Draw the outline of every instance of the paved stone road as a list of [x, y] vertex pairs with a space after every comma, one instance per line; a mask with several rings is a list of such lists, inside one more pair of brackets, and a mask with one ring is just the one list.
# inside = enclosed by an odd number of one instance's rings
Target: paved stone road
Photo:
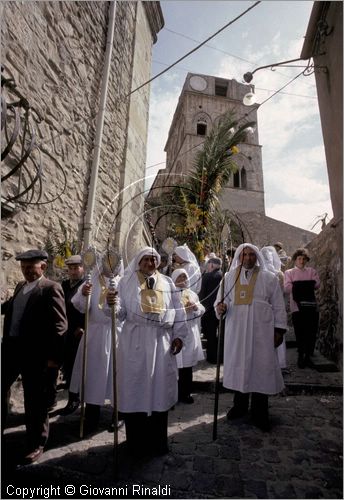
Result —
[[[111, 418], [110, 406], [104, 407], [99, 433], [81, 441], [78, 437], [78, 413], [67, 417], [52, 416], [49, 445], [40, 462], [30, 466], [15, 468], [16, 458], [22, 449], [24, 434], [23, 416], [19, 397], [15, 398], [14, 413], [9, 420], [9, 427], [6, 431], [3, 452], [2, 498], [23, 498], [23, 487], [44, 488], [48, 490], [32, 490], [32, 498], [59, 498], [295, 498], [342, 498], [342, 398], [341, 389], [342, 377], [340, 373], [320, 373], [311, 369], [298, 370], [295, 364], [296, 354], [292, 349], [288, 351], [289, 373], [285, 375], [287, 388], [284, 394], [270, 398], [271, 431], [265, 434], [251, 424], [248, 417], [234, 422], [228, 422], [225, 416], [234, 396], [229, 392], [222, 392], [220, 397], [217, 441], [212, 441], [212, 425], [214, 397], [210, 391], [216, 368], [203, 362], [195, 374], [195, 403], [191, 405], [178, 404], [169, 416], [170, 454], [160, 457], [134, 460], [126, 454], [124, 428], [119, 431], [119, 464], [116, 478], [113, 471], [113, 435], [105, 430]], [[59, 407], [65, 404], [65, 393], [59, 392]], [[71, 492], [75, 488], [75, 495], [66, 495]], [[149, 492], [141, 487], [151, 488]]]

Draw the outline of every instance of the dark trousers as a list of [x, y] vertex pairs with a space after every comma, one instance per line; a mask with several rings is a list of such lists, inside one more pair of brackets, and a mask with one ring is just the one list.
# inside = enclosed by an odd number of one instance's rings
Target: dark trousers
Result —
[[[207, 361], [211, 363], [216, 363], [217, 361], [218, 332], [219, 321], [216, 317], [214, 310], [210, 310], [205, 312], [201, 319], [201, 323], [202, 331], [206, 339], [206, 351]], [[223, 341], [222, 343], [220, 353], [220, 362], [223, 363]]]
[[47, 370], [47, 407], [50, 408], [56, 403], [57, 399], [57, 381], [59, 370], [59, 368], [55, 368], [49, 367]]
[[16, 337], [3, 339], [1, 356], [2, 390], [2, 427], [5, 428], [8, 411], [8, 394], [12, 385], [21, 374], [24, 394], [24, 401], [26, 429], [28, 450], [31, 451], [41, 446], [45, 446], [48, 438], [49, 426], [49, 421], [47, 409], [47, 393], [48, 381], [46, 361], [38, 356], [36, 352], [32, 352], [22, 343], [22, 339]]
[[62, 367], [62, 371], [66, 382], [66, 388], [69, 388], [73, 369], [75, 360], [79, 345], [80, 339], [75, 337], [74, 332], [68, 331], [66, 334], [64, 352], [64, 359]]
[[[94, 429], [99, 426], [100, 414], [100, 405], [90, 404], [91, 403], [86, 403], [85, 410], [85, 417], [86, 425], [92, 429]], [[75, 393], [70, 393], [73, 394]]]
[[133, 413], [120, 413], [120, 418], [123, 418], [125, 423], [127, 444], [130, 452], [133, 454], [145, 454], [150, 451], [157, 454], [166, 453], [168, 449], [167, 428], [168, 430], [168, 411], [163, 412], [152, 412], [151, 416], [141, 412]]
[[[268, 395], [260, 393], [253, 392], [251, 395], [251, 414], [254, 419], [261, 420], [268, 419]], [[249, 401], [250, 393], [242, 393], [238, 391], [234, 391], [234, 406], [243, 412], [247, 412], [249, 407]]]
[[319, 320], [319, 313], [316, 311], [301, 311], [296, 312], [292, 313], [292, 320], [295, 333], [296, 341], [299, 355], [304, 355], [308, 357], [312, 355], [314, 351]]
[[178, 398], [180, 401], [187, 398], [191, 395], [192, 389], [192, 380], [193, 374], [192, 367], [187, 367], [185, 368], [180, 368], [178, 371]]

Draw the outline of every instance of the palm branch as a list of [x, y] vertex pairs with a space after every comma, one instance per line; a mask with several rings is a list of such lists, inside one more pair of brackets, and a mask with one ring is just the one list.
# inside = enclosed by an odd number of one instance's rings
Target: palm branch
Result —
[[177, 189], [183, 191], [189, 204], [196, 204], [202, 207], [204, 211], [209, 211], [217, 198], [217, 194], [228, 182], [232, 172], [236, 171], [237, 167], [233, 158], [234, 155], [232, 149], [240, 143], [244, 142], [247, 133], [247, 129], [254, 126], [256, 122], [247, 122], [241, 125], [235, 117], [234, 113], [231, 111], [224, 115], [220, 122], [214, 127], [204, 141], [203, 148], [196, 153], [192, 168], [186, 182]]

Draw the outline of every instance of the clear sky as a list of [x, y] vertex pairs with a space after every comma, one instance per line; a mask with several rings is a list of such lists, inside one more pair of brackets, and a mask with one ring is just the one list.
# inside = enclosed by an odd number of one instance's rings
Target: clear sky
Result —
[[[170, 125], [187, 72], [213, 75], [243, 82], [243, 74], [260, 66], [299, 57], [313, 4], [311, 1], [264, 1], [209, 42], [210, 47], [203, 47], [151, 83], [150, 115], [148, 139], [147, 170], [147, 185], [151, 184], [158, 170], [163, 168], [166, 156], [164, 150]], [[308, 76], [301, 75], [282, 92], [273, 97], [258, 110], [258, 122], [259, 142], [262, 146], [266, 215], [277, 219], [310, 230], [320, 215], [327, 213], [332, 218], [327, 172], [314, 75]], [[254, 3], [245, 1], [180, 1], [160, 1], [166, 25], [158, 35], [158, 40], [153, 49], [152, 77], [211, 35]], [[299, 67], [289, 68], [266, 69], [258, 71], [253, 77], [258, 104], [262, 102], [303, 70]], [[313, 230], [319, 233], [320, 223]]]

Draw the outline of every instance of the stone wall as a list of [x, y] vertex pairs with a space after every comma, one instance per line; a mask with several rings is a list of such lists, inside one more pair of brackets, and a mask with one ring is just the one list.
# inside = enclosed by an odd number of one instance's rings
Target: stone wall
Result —
[[[95, 133], [107, 32], [109, 2], [72, 2], [6, 2], [1, 5], [1, 47], [2, 63], [13, 77], [20, 92], [38, 112], [42, 119], [39, 125], [39, 139], [43, 169], [43, 193], [41, 203], [51, 194], [60, 196], [52, 203], [24, 206], [16, 204], [14, 211], [2, 219], [2, 257], [3, 289], [11, 289], [21, 276], [18, 264], [14, 259], [16, 254], [26, 249], [45, 246], [48, 235], [63, 241], [60, 222], [65, 226], [69, 240], [76, 240], [82, 246], [84, 219], [93, 154]], [[150, 72], [151, 50], [154, 36], [144, 14], [142, 2], [117, 2], [112, 58], [96, 195], [92, 242], [100, 251], [104, 250], [118, 228], [116, 216], [120, 207], [118, 193], [123, 190], [127, 181], [123, 176], [128, 156], [138, 150], [140, 155], [127, 166], [137, 165], [132, 175], [136, 178], [144, 177], [144, 160], [147, 130], [149, 86], [135, 98], [136, 110], [141, 114], [139, 126], [130, 129], [140, 136], [139, 148], [127, 144], [130, 99], [126, 98], [135, 85], [142, 82]], [[141, 54], [145, 54], [136, 65], [135, 82], [133, 82], [133, 62], [135, 51], [135, 39], [137, 30]], [[133, 218], [137, 210], [133, 205], [126, 217]], [[136, 244], [141, 245], [141, 239], [137, 235]], [[140, 25], [137, 29], [137, 8]], [[127, 145], [131, 151], [127, 154]]]
[[291, 256], [298, 247], [303, 247], [316, 237], [316, 233], [300, 228], [258, 213], [233, 213], [238, 217], [233, 217], [243, 229], [245, 239], [250, 242], [260, 247], [267, 245], [272, 245], [277, 241], [282, 242], [287, 255]]
[[[122, 174], [121, 185], [120, 204], [116, 227], [116, 244], [122, 251], [125, 264], [132, 259], [137, 248], [145, 245], [142, 228], [144, 217], [144, 180], [146, 160], [146, 149], [148, 129], [148, 115], [150, 87], [147, 85], [131, 95], [130, 99], [126, 154]], [[151, 56], [152, 48], [150, 28], [143, 3], [139, 2], [137, 6], [137, 17], [134, 50], [132, 81], [132, 91], [150, 78], [151, 68]]]
[[336, 235], [333, 227], [330, 222], [324, 229], [307, 247], [310, 253], [311, 259], [309, 265], [315, 268], [319, 273], [321, 284], [317, 294], [320, 311], [320, 323], [317, 346], [321, 353], [329, 359], [337, 363], [338, 366], [342, 368], [343, 364], [342, 350], [343, 346], [342, 335], [343, 330], [342, 311], [340, 297], [343, 283], [341, 265]]

